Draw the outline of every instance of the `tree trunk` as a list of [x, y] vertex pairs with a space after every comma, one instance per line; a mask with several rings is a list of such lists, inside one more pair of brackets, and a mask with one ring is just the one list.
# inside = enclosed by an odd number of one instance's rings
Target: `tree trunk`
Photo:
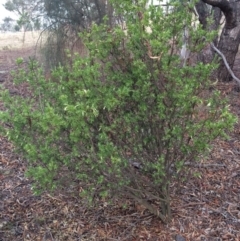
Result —
[[[199, 15], [199, 20], [205, 30], [212, 31], [217, 31], [219, 27], [222, 16], [222, 13], [219, 7], [213, 7], [211, 10], [211, 11], [213, 15], [213, 20], [214, 20], [209, 26], [207, 19], [210, 15], [211, 14], [208, 8], [204, 2], [202, 1], [201, 1], [196, 4], [196, 9]], [[212, 49], [210, 45], [210, 44], [206, 46], [205, 46], [204, 50], [198, 54], [197, 58], [199, 62], [201, 62], [205, 64], [209, 63], [213, 61], [215, 56], [215, 52]], [[218, 78], [217, 75], [217, 71], [214, 71], [212, 74], [212, 79], [214, 79]], [[217, 35], [213, 41], [216, 46], [218, 45], [218, 37]]]
[[[238, 2], [233, 2], [235, 3], [230, 3], [235, 11], [236, 15], [237, 22], [237, 26], [232, 29], [227, 29], [226, 26], [224, 28], [221, 34], [219, 42], [217, 46], [220, 51], [224, 54], [231, 69], [233, 68], [234, 63], [236, 56], [237, 55], [240, 41], [240, 3]], [[223, 60], [221, 60], [220, 63], [218, 70], [218, 79], [223, 81], [227, 81], [231, 80], [231, 77], [227, 69], [224, 64]]]
[[[202, 0], [202, 2], [212, 5], [214, 7], [218, 8], [222, 11], [225, 16], [225, 20], [226, 22], [222, 32], [220, 36], [219, 41], [215, 40], [214, 43], [218, 48], [224, 55], [231, 69], [233, 68], [234, 63], [238, 50], [240, 39], [240, 1], [236, 2], [235, 0], [226, 1], [228, 0]], [[221, 81], [227, 81], [231, 79], [231, 77], [227, 69], [224, 64], [222, 58], [219, 62], [219, 67], [214, 75], [216, 77]], [[214, 15], [214, 19], [216, 24], [220, 21], [219, 14]], [[204, 62], [209, 61], [209, 55], [208, 57]], [[201, 4], [196, 7], [200, 8]], [[198, 12], [201, 14], [201, 11]], [[214, 52], [213, 54], [212, 56], [214, 56]]]

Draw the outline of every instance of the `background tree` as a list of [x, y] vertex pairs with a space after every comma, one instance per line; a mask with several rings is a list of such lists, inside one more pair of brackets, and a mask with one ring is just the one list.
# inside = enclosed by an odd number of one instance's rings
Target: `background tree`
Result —
[[66, 54], [65, 50], [67, 49], [71, 52], [85, 52], [84, 47], [78, 33], [90, 28], [93, 23], [98, 24], [103, 23], [104, 17], [108, 16], [108, 24], [113, 23], [113, 10], [108, 0], [44, 0], [44, 7], [45, 15], [48, 20], [48, 30], [49, 36], [44, 50], [46, 62], [46, 66], [56, 66], [57, 64], [66, 62]]
[[23, 28], [23, 31], [31, 30], [37, 23], [38, 27], [40, 23], [40, 17], [43, 11], [43, 5], [42, 0], [35, 0], [37, 1], [29, 0], [8, 0], [4, 5], [5, 8], [9, 11], [17, 13], [19, 16], [18, 23], [19, 27]]
[[[196, 3], [196, 8], [199, 15], [199, 19], [204, 29], [215, 30], [221, 30], [221, 21], [225, 24], [220, 33], [220, 37], [216, 38], [214, 42], [216, 46], [225, 56], [229, 64], [230, 68], [233, 68], [234, 63], [238, 50], [240, 39], [240, 2], [232, 0], [203, 0]], [[222, 60], [220, 60], [219, 68], [216, 70], [216, 75], [219, 80], [228, 81], [231, 77], [229, 73]], [[205, 56], [204, 62], [210, 62], [214, 58], [215, 54], [213, 49], [210, 49], [211, 53]], [[209, 19], [209, 17], [213, 17], [213, 22], [210, 24], [207, 23], [207, 19]], [[210, 12], [208, 7], [207, 5], [212, 7]]]
[[44, 5], [47, 16], [55, 22], [63, 24], [70, 24], [74, 26], [80, 27], [81, 29], [85, 29], [89, 27], [93, 23], [99, 24], [103, 22], [104, 17], [106, 16], [110, 17], [109, 21], [111, 21], [112, 12], [113, 10], [108, 0], [44, 0]]
[[[54, 65], [64, 62], [65, 58], [63, 49], [73, 49], [79, 41], [78, 33], [88, 28], [94, 23], [99, 24], [103, 22], [104, 16], [108, 16], [108, 23], [110, 27], [117, 23], [118, 17], [109, 0], [39, 0], [35, 1], [31, 0], [8, 0], [4, 6], [7, 10], [17, 12], [20, 16], [19, 21], [19, 25], [23, 26], [26, 30], [35, 27], [39, 30], [42, 21], [39, 20], [40, 15], [45, 17], [45, 26], [48, 26], [49, 36], [49, 47], [46, 48], [45, 53], [47, 53], [46, 59], [52, 63], [47, 64]], [[240, 2], [233, 0], [199, 0], [195, 2], [196, 10], [195, 14], [198, 14], [200, 22], [204, 29], [211, 31], [220, 31], [220, 37], [215, 39], [214, 43], [225, 56], [232, 69], [239, 45], [240, 37]], [[230, 80], [230, 75], [225, 67], [224, 63], [220, 60], [220, 64], [215, 76], [220, 80]], [[199, 60], [207, 63], [212, 61], [215, 57], [215, 53], [213, 49], [201, 53]], [[191, 2], [184, 0], [180, 2], [187, 7]], [[137, 4], [137, 1], [128, 1], [135, 4]], [[169, 2], [174, 5], [175, 0]], [[52, 48], [54, 44], [59, 47]], [[222, 23], [224, 23], [224, 27], [222, 29]], [[214, 19], [211, 21], [207, 20]]]
[[[230, 67], [232, 68], [238, 51], [240, 36], [240, 2], [232, 0], [198, 0], [195, 4], [200, 23], [205, 30], [214, 31], [219, 31], [219, 38], [215, 38], [214, 43], [219, 50], [225, 55]], [[108, 0], [80, 0], [74, 1], [64, 0], [56, 1], [44, 0], [44, 7], [47, 15], [53, 23], [57, 24], [59, 30], [59, 26], [66, 26], [76, 29], [76, 31], [80, 31], [89, 27], [93, 22], [98, 24], [102, 22], [105, 15], [108, 16], [110, 26], [114, 25], [117, 21], [116, 13]], [[215, 72], [215, 76], [220, 80], [230, 80], [230, 75], [221, 58], [219, 61], [219, 67]], [[211, 62], [216, 56], [215, 51], [209, 47], [209, 51], [201, 52], [199, 60], [205, 63]], [[189, 1], [181, 1], [186, 7], [189, 5]], [[174, 5], [174, 0], [169, 3]], [[135, 4], [137, 4], [136, 0]]]
[[8, 17], [6, 17], [3, 19], [3, 23], [1, 25], [1, 30], [4, 31], [12, 31], [14, 30], [13, 23], [15, 22], [12, 18]]

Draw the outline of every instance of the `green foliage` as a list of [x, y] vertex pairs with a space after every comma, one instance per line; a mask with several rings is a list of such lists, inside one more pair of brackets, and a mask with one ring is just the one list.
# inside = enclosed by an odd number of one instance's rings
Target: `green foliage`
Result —
[[159, 7], [150, 7], [148, 11], [144, 10], [144, 4], [132, 5], [127, 1], [121, 1], [121, 5], [126, 24], [127, 30], [118, 27], [111, 29], [104, 25], [93, 25], [91, 31], [81, 35], [89, 51], [88, 57], [73, 56], [67, 67], [60, 66], [52, 70], [51, 79], [46, 79], [41, 68], [34, 62], [30, 62], [27, 73], [22, 68], [20, 59], [18, 71], [14, 74], [16, 83], [27, 82], [31, 93], [28, 97], [15, 96], [11, 97], [7, 91], [2, 93], [2, 99], [5, 103], [6, 111], [1, 112], [1, 120], [11, 126], [5, 129], [6, 135], [25, 156], [29, 164], [28, 174], [34, 179], [36, 190], [52, 189], [62, 185], [69, 185], [78, 180], [83, 189], [82, 195], [87, 195], [91, 200], [95, 197], [119, 196], [130, 197], [144, 205], [153, 213], [157, 215], [164, 221], [168, 221], [170, 217], [170, 184], [176, 181], [183, 181], [188, 175], [188, 169], [185, 163], [196, 162], [200, 156], [209, 150], [211, 142], [218, 137], [226, 137], [226, 129], [231, 129], [237, 120], [229, 111], [225, 100], [221, 99], [218, 92], [209, 93], [208, 89], [210, 85], [208, 78], [215, 67], [215, 64], [190, 63], [184, 66], [178, 55], [182, 42], [183, 29], [188, 25], [190, 38], [189, 47], [193, 54], [203, 47], [198, 38], [208, 39], [212, 34], [203, 31], [199, 25], [196, 30], [191, 26], [192, 16], [186, 8], [167, 14]]
[[19, 28], [24, 27], [24, 31], [29, 30], [30, 30], [34, 27], [39, 28], [40, 26], [40, 19], [38, 19], [42, 16], [42, 12], [44, 4], [41, 0], [35, 0], [37, 1], [29, 0], [7, 0], [5, 4], [3, 4], [6, 10], [16, 13], [19, 17], [17, 21], [16, 31], [19, 26]]

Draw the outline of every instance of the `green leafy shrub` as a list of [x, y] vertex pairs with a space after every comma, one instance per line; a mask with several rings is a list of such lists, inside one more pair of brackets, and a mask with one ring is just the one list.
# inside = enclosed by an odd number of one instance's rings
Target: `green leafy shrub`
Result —
[[225, 131], [232, 128], [236, 119], [229, 111], [225, 101], [221, 99], [218, 92], [209, 93], [208, 89], [210, 84], [208, 78], [215, 67], [215, 64], [190, 63], [184, 66], [179, 58], [178, 50], [182, 44], [183, 29], [188, 25], [190, 38], [189, 47], [193, 53], [200, 51], [204, 44], [198, 44], [200, 38], [211, 39], [214, 34], [205, 32], [198, 25], [197, 29], [191, 27], [192, 16], [187, 7], [166, 15], [160, 7], [151, 7], [146, 11], [143, 5], [131, 4], [127, 1], [121, 1], [121, 6], [126, 24], [127, 30], [117, 27], [111, 29], [104, 25], [92, 27], [91, 31], [82, 35], [89, 52], [87, 57], [74, 56], [67, 66], [60, 66], [52, 71], [50, 80], [45, 78], [41, 69], [35, 62], [30, 62], [28, 71], [22, 70], [20, 61], [18, 70], [15, 74], [16, 83], [27, 82], [32, 93], [27, 97], [16, 96], [11, 97], [7, 91], [2, 92], [2, 99], [5, 103], [6, 111], [1, 112], [1, 121], [8, 124], [5, 129], [6, 135], [25, 156], [29, 165], [28, 173], [35, 181], [35, 190], [52, 189], [62, 185], [70, 185], [75, 180], [79, 181], [85, 194], [91, 199], [97, 196], [115, 196], [133, 199], [142, 204], [165, 222], [170, 219], [170, 185], [175, 181], [181, 182], [188, 177], [189, 170], [185, 164], [197, 162], [200, 156], [208, 151], [211, 143], [215, 138], [225, 136]]

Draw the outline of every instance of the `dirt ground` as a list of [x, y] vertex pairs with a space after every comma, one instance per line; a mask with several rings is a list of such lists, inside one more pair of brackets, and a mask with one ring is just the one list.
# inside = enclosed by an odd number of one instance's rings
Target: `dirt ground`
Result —
[[[226, 141], [219, 140], [214, 143], [212, 152], [208, 159], [204, 159], [195, 169], [201, 173], [201, 178], [193, 178], [183, 186], [180, 193], [175, 193], [173, 184], [172, 189], [172, 205], [173, 219], [168, 225], [164, 224], [141, 206], [128, 200], [116, 200], [112, 204], [108, 204], [103, 201], [90, 209], [77, 197], [78, 190], [60, 190], [54, 194], [45, 193], [40, 196], [34, 196], [31, 190], [31, 181], [23, 176], [26, 169], [26, 162], [13, 151], [13, 146], [4, 137], [0, 135], [0, 241], [56, 241], [105, 240], [136, 241], [140, 240], [157, 241], [212, 241], [229, 240], [236, 241], [240, 240], [240, 124], [236, 124], [234, 131], [230, 135], [230, 139]], [[16, 57], [22, 57], [27, 61], [35, 52], [32, 47], [19, 50], [0, 50], [0, 82], [13, 93], [18, 92], [24, 93], [24, 89], [15, 89], [10, 76], [10, 71], [16, 67], [15, 62]], [[234, 81], [227, 83], [218, 83], [217, 87], [222, 91], [222, 95], [229, 97], [232, 112], [240, 117], [240, 95], [239, 88]], [[234, 69], [236, 76], [240, 77], [240, 58], [237, 58]], [[123, 208], [123, 204], [127, 204], [127, 208]]]

